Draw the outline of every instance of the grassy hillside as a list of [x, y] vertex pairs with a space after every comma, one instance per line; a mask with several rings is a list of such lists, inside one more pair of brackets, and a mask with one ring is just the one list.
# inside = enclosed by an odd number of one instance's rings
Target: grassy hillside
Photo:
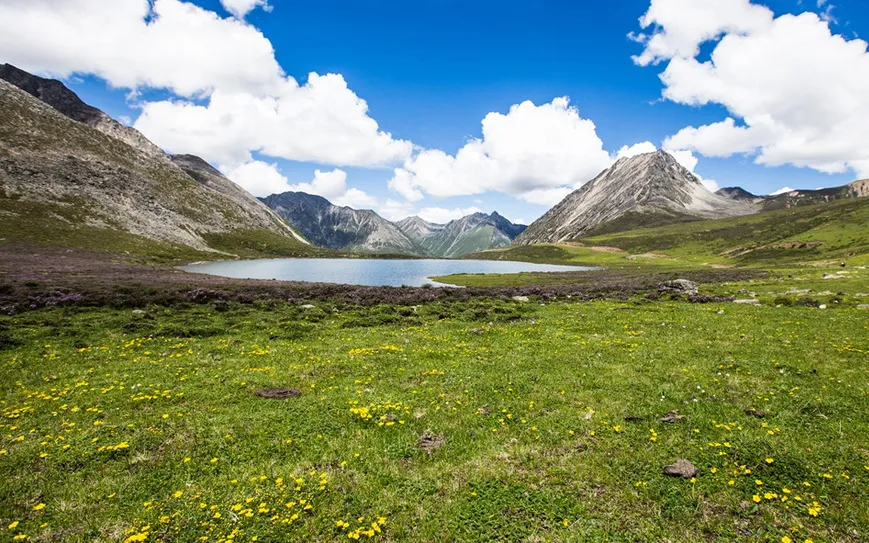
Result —
[[29, 246], [95, 250], [133, 255], [141, 260], [159, 263], [186, 262], [219, 258], [243, 257], [250, 258], [276, 256], [318, 257], [337, 254], [330, 251], [306, 245], [290, 237], [276, 234], [266, 230], [250, 230], [203, 234], [210, 247], [218, 252], [199, 251], [183, 244], [163, 242], [132, 234], [110, 224], [94, 222], [89, 202], [74, 198], [65, 198], [52, 202], [37, 202], [15, 198], [5, 198], [0, 192], [0, 243]]
[[[539, 542], [734, 541], [862, 541], [869, 528], [869, 455], [863, 446], [868, 432], [865, 311], [852, 308], [766, 307], [649, 301], [527, 304], [495, 301], [332, 310], [333, 304], [207, 305], [149, 309], [145, 315], [110, 309], [45, 309], [0, 319], [0, 540], [23, 536], [33, 541], [349, 541], [535, 541]], [[664, 476], [662, 468], [680, 458], [690, 460], [698, 471], [692, 479]], [[260, 398], [254, 392], [267, 387], [295, 387], [302, 395], [284, 400]], [[675, 409], [682, 418], [666, 424], [661, 417]]]
[[710, 265], [777, 267], [791, 267], [806, 263], [844, 260], [852, 264], [869, 264], [869, 197], [818, 205], [806, 206], [726, 219], [690, 222], [601, 234], [585, 238], [574, 244], [527, 246], [516, 246], [469, 255], [468, 258], [575, 264], [581, 263], [629, 268], [641, 265], [670, 267]]

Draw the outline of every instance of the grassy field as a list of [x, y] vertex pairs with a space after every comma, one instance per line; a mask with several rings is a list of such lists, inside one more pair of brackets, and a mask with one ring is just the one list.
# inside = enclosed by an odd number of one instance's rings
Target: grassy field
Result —
[[[0, 541], [61, 541], [465, 541], [864, 541], [869, 529], [869, 450], [864, 436], [869, 435], [869, 313], [850, 304], [863, 284], [858, 277], [846, 300], [826, 310], [765, 300], [761, 307], [676, 301], [518, 302], [497, 300], [335, 310], [325, 302], [308, 308], [293, 304], [151, 307], [144, 313], [106, 309], [45, 309], [0, 318]], [[699, 470], [694, 479], [665, 477], [661, 469], [683, 457]], [[302, 392], [298, 398], [266, 399], [254, 393], [265, 387], [292, 387]], [[708, 292], [755, 289], [747, 283], [706, 287]], [[800, 300], [780, 285], [768, 293]], [[682, 418], [667, 424], [660, 419], [675, 409]]]

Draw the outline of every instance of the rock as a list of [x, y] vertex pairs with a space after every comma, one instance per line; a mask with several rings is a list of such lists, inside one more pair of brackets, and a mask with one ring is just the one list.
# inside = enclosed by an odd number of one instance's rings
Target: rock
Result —
[[826, 274], [822, 276], [822, 278], [823, 280], [836, 279], [838, 278], [838, 276], [834, 274]]
[[762, 303], [758, 300], [754, 299], [738, 299], [733, 301], [733, 303], [743, 305], [749, 305], [760, 306], [761, 304]]
[[531, 300], [526, 296], [513, 296], [512, 299], [513, 301], [525, 303], [529, 302]]
[[473, 328], [468, 331], [468, 333], [473, 334], [478, 334], [476, 335], [482, 334], [486, 331], [482, 328]]
[[305, 304], [301, 306], [301, 308], [306, 309], [314, 309], [315, 307], [314, 305], [310, 304]]
[[263, 398], [278, 399], [295, 398], [301, 396], [301, 390], [290, 388], [265, 388], [255, 391], [255, 395]]
[[663, 470], [664, 475], [674, 477], [680, 477], [688, 479], [695, 477], [698, 472], [696, 467], [690, 462], [684, 459], [677, 459], [675, 463], [664, 467]]
[[134, 316], [141, 317], [146, 315], [146, 311], [138, 309], [132, 311], [132, 315]]
[[698, 286], [695, 282], [684, 279], [677, 279], [675, 280], [667, 281], [659, 285], [659, 291], [664, 292], [670, 292], [679, 294], [694, 295], [698, 295]]
[[824, 304], [822, 304], [818, 306], [818, 309], [825, 310], [823, 309], [827, 309], [827, 306]]
[[679, 410], [672, 410], [665, 415], [661, 420], [662, 423], [674, 423], [678, 421], [683, 420], [685, 417], [681, 415]]
[[859, 310], [869, 310], [869, 304], [861, 304], [857, 306], [858, 311]]

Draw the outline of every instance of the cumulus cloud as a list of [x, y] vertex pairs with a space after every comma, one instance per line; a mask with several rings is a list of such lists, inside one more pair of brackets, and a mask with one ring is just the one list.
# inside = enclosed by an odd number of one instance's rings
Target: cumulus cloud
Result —
[[475, 195], [490, 191], [507, 193], [530, 201], [557, 189], [563, 193], [569, 187], [578, 186], [592, 178], [609, 165], [610, 158], [597, 134], [594, 122], [581, 118], [577, 107], [570, 106], [568, 98], [562, 97], [538, 106], [529, 101], [512, 106], [507, 114], [491, 112], [482, 120], [482, 137], [471, 139], [454, 156], [434, 149], [422, 150], [396, 169], [388, 187], [411, 201], [418, 201], [426, 194], [438, 197]]
[[[861, 176], [869, 175], [869, 124], [863, 121], [869, 116], [869, 56], [865, 40], [845, 38], [832, 32], [827, 22], [813, 12], [775, 17], [771, 9], [743, 0], [652, 0], [649, 10], [641, 20], [642, 27], [653, 29], [651, 34], [638, 37], [646, 49], [634, 60], [640, 65], [668, 61], [661, 76], [664, 97], [677, 103], [695, 106], [717, 104], [725, 107], [731, 115], [721, 121], [700, 127], [687, 127], [667, 140], [666, 145], [694, 150], [704, 155], [726, 157], [736, 153], [756, 154], [756, 163], [772, 166], [789, 164], [837, 174], [851, 169]], [[704, 62], [698, 59], [700, 44], [714, 40], [710, 58]], [[703, 17], [692, 15], [695, 9], [704, 9]]]
[[291, 191], [319, 195], [331, 201], [334, 205], [358, 208], [371, 207], [376, 205], [376, 199], [356, 188], [347, 188], [347, 173], [339, 169], [328, 171], [315, 170], [313, 180], [309, 182], [292, 184], [287, 179], [279, 170], [276, 164], [271, 164], [258, 160], [254, 160], [231, 168], [225, 168], [223, 171], [226, 176], [253, 194], [261, 197]]
[[283, 73], [275, 58], [272, 45], [259, 30], [236, 19], [224, 19], [193, 4], [174, 0], [154, 0], [153, 5], [145, 0], [5, 0], [0, 5], [0, 57], [27, 70], [65, 78], [75, 73], [93, 74], [120, 88], [164, 88], [182, 96], [196, 96], [219, 88], [229, 91], [257, 91], [274, 87]]
[[390, 221], [397, 221], [413, 215], [413, 203], [391, 199], [387, 199], [384, 203], [377, 206], [376, 210], [378, 214]]
[[261, 7], [267, 11], [271, 11], [271, 6], [269, 5], [267, 0], [220, 0], [225, 9], [237, 17], [243, 18], [256, 7]]
[[174, 96], [168, 100], [138, 104], [143, 112], [133, 125], [165, 150], [197, 154], [230, 170], [251, 161], [252, 150], [278, 158], [343, 166], [374, 166], [400, 163], [411, 154], [412, 143], [394, 139], [368, 115], [368, 104], [355, 94], [340, 74], [310, 74], [304, 84], [286, 76], [276, 60], [271, 42], [257, 29], [240, 18], [256, 6], [268, 6], [263, 0], [222, 0], [225, 7], [237, 16], [225, 18], [191, 3], [174, 0], [6, 0], [0, 4], [0, 58], [31, 71], [63, 78], [76, 73], [97, 75], [115, 87], [132, 89], [130, 99], [138, 99], [140, 88], [168, 89]]
[[481, 212], [481, 209], [473, 206], [465, 208], [457, 208], [449, 209], [438, 207], [426, 207], [421, 209], [416, 215], [428, 222], [439, 224], [444, 224], [454, 220], [459, 219], [468, 215]]
[[291, 160], [316, 162], [344, 166], [373, 166], [399, 162], [409, 156], [412, 150], [412, 142], [393, 139], [391, 135], [380, 130], [376, 121], [368, 115], [368, 104], [353, 92], [340, 74], [320, 75], [312, 72], [303, 86], [290, 77], [283, 79], [273, 93], [261, 95], [247, 93], [215, 91], [205, 106], [188, 101], [168, 100], [143, 104], [142, 112], [134, 126], [169, 152], [189, 152], [221, 164], [241, 163], [250, 159], [251, 151]]

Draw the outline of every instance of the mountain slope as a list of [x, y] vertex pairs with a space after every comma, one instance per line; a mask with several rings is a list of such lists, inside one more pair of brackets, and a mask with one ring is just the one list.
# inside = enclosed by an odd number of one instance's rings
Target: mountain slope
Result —
[[752, 203], [737, 201], [709, 192], [697, 178], [663, 150], [650, 153], [621, 159], [594, 179], [572, 193], [534, 223], [518, 237], [517, 243], [524, 244], [559, 242], [579, 238], [593, 231], [626, 229], [631, 226], [660, 224], [680, 221], [743, 215], [758, 211]]
[[421, 254], [421, 249], [392, 223], [384, 219], [371, 210], [357, 210], [347, 207], [335, 206], [322, 197], [301, 192], [287, 192], [260, 199], [264, 204], [292, 224], [309, 240], [317, 246], [353, 251], [415, 255]]
[[[33, 76], [29, 79], [6, 66], [3, 73], [7, 77], [11, 74], [37, 96], [0, 79], [0, 216], [0, 236], [6, 241], [20, 241], [100, 248], [103, 241], [114, 249], [130, 246], [147, 251], [158, 245], [212, 252], [216, 250], [234, 253], [234, 239], [244, 240], [240, 247], [249, 255], [253, 247], [284, 254], [307, 250], [284, 223], [251, 196], [230, 186], [231, 182], [223, 177], [219, 182], [223, 187], [216, 189], [195, 180], [148, 142], [93, 108], [85, 104], [61, 84]], [[50, 99], [60, 110], [35, 97]]]
[[525, 229], [525, 225], [516, 225], [494, 211], [491, 215], [476, 213], [442, 225], [429, 223], [418, 217], [410, 217], [396, 223], [405, 234], [423, 248], [428, 255], [442, 257], [455, 257], [508, 245]]

